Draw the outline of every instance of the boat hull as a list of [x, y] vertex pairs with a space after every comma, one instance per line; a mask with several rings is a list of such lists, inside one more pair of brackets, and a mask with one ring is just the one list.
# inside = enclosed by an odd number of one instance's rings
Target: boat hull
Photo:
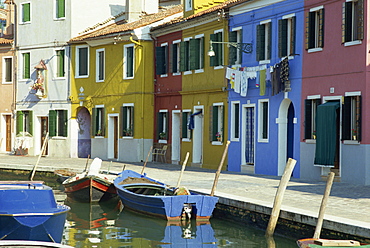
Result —
[[117, 194], [114, 185], [110, 182], [98, 176], [88, 176], [69, 182], [62, 182], [65, 189], [65, 192], [70, 199], [74, 201], [81, 202], [97, 202], [106, 201], [111, 199], [117, 196]]
[[[319, 239], [309, 238], [305, 238], [307, 239], [301, 239], [297, 241], [297, 244], [299, 248], [321, 248], [319, 247], [331, 248], [338, 247], [338, 245], [328, 246], [327, 245], [323, 246], [321, 245], [315, 244], [315, 241]], [[370, 244], [361, 243], [360, 246], [351, 246], [352, 247], [370, 248]], [[345, 247], [349, 247], [349, 246], [345, 246]], [[343, 245], [342, 246], [343, 248]]]
[[27, 240], [53, 242], [61, 242], [65, 224], [67, 213], [70, 209], [69, 206], [57, 204], [53, 192], [51, 188], [42, 184], [43, 183], [30, 181], [28, 182], [0, 182], [0, 240]]
[[[148, 187], [155, 188], [158, 190], [168, 190], [165, 185], [152, 179], [129, 170], [124, 170], [114, 182], [118, 194], [124, 206], [125, 207], [135, 211], [160, 217], [169, 220], [178, 220], [182, 218], [183, 210], [185, 204], [189, 204], [191, 205], [196, 219], [201, 219], [206, 220], [210, 218], [217, 202], [219, 198], [215, 197], [197, 194], [183, 195], [162, 196], [158, 195], [148, 195], [135, 193], [129, 190], [133, 187]], [[145, 178], [160, 184], [159, 185], [147, 184], [119, 184], [128, 177]]]

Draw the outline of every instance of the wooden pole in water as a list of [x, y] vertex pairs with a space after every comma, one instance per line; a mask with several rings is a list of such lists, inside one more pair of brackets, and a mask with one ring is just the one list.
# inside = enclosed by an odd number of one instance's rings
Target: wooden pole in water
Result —
[[44, 151], [46, 147], [47, 142], [49, 134], [48, 131], [47, 133], [44, 140], [42, 147], [42, 148], [38, 157], [37, 161], [29, 178], [29, 180], [31, 180], [32, 181], [36, 171], [36, 167], [37, 167], [41, 157], [44, 152]]
[[314, 234], [313, 238], [318, 239], [320, 236], [321, 231], [323, 222], [324, 215], [327, 204], [328, 198], [330, 194], [331, 189], [333, 182], [335, 174], [334, 172], [330, 172], [327, 179], [326, 189], [325, 190], [321, 205], [319, 212], [318, 220]]
[[85, 167], [85, 171], [84, 169], [85, 173], [87, 170], [88, 162], [90, 157], [90, 153], [87, 158], [86, 164]]
[[272, 236], [274, 232], [280, 212], [282, 202], [285, 190], [290, 179], [292, 172], [297, 161], [293, 159], [289, 158], [286, 165], [285, 169], [280, 181], [278, 189], [276, 193], [276, 194], [272, 211], [268, 225], [266, 232], [266, 236]]
[[153, 146], [151, 146], [149, 151], [145, 162], [142, 169], [141, 174], [143, 174], [145, 168], [148, 160], [153, 148]]
[[230, 143], [230, 141], [227, 141], [220, 163], [218, 167], [218, 170], [216, 172], [214, 181], [210, 196], [213, 196], [218, 182], [218, 179], [220, 175], [222, 167], [228, 151], [228, 147]]
[[186, 155], [185, 160], [184, 160], [180, 174], [176, 187], [177, 189], [180, 185], [180, 184], [182, 177], [184, 171], [189, 157], [189, 152], [187, 152]]

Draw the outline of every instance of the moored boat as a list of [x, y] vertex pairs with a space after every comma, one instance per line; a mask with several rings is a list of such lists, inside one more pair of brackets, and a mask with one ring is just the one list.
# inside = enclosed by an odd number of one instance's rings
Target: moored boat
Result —
[[41, 181], [0, 181], [0, 240], [26, 240], [52, 242], [61, 243], [67, 213], [71, 209], [67, 206], [56, 203], [52, 188], [43, 184]]
[[169, 220], [178, 220], [184, 217], [190, 218], [193, 216], [199, 220], [201, 219], [206, 220], [210, 218], [212, 214], [218, 199], [217, 197], [191, 193], [185, 189], [181, 188], [176, 189], [169, 187], [163, 183], [150, 178], [130, 170], [123, 170], [114, 181], [117, 192], [125, 208], [128, 208], [138, 212], [156, 216]]
[[107, 174], [100, 173], [100, 169], [102, 160], [98, 158], [95, 158], [90, 167], [88, 171], [81, 173], [75, 175], [64, 180], [62, 184], [64, 188], [68, 198], [74, 201], [81, 202], [99, 202], [108, 200], [113, 198], [117, 196], [115, 188], [113, 184], [113, 180], [117, 177], [117, 175]]
[[0, 241], [0, 247], [15, 248], [23, 248], [27, 247], [34, 248], [44, 248], [42, 247], [48, 248], [46, 247], [53, 248], [73, 248], [72, 246], [64, 245], [65, 244], [46, 242], [40, 241], [36, 241], [18, 240], [8, 240], [4, 241]]
[[297, 242], [298, 247], [301, 248], [317, 248], [324, 247], [328, 248], [341, 247], [353, 247], [370, 248], [370, 244], [361, 243], [357, 241], [353, 240], [342, 240], [322, 239], [311, 238], [308, 238], [304, 239], [299, 239]]

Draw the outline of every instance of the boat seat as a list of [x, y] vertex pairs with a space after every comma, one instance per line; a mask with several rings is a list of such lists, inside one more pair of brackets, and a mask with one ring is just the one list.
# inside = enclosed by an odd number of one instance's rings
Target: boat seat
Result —
[[103, 161], [99, 158], [94, 158], [93, 162], [91, 164], [87, 175], [97, 175], [99, 174], [102, 162]]
[[153, 159], [154, 161], [159, 162], [158, 160], [160, 156], [162, 161], [162, 162], [166, 163], [166, 154], [168, 146], [164, 144], [162, 148], [154, 148], [152, 153]]

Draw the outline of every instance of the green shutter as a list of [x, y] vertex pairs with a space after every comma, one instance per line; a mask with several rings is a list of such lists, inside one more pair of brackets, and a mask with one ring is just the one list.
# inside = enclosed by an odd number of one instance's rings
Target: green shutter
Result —
[[358, 21], [357, 19], [358, 28], [357, 26], [358, 32], [358, 39], [360, 40], [364, 39], [364, 1], [362, 0], [358, 0]]
[[156, 135], [157, 139], [160, 139], [159, 135], [162, 131], [163, 123], [163, 117], [161, 112], [158, 112], [157, 115], [157, 130]]
[[357, 132], [357, 137], [358, 141], [361, 141], [362, 139], [362, 97], [360, 96], [356, 96], [356, 110], [357, 112], [355, 114], [356, 118]]
[[49, 136], [52, 137], [56, 136], [57, 135], [56, 132], [57, 128], [56, 130], [57, 118], [57, 112], [54, 110], [49, 110]]
[[29, 79], [30, 77], [30, 53], [24, 53], [23, 56], [23, 78], [25, 79]]
[[192, 39], [189, 41], [189, 45], [190, 49], [189, 52], [190, 68], [188, 69], [193, 70], [199, 69], [199, 39]]
[[265, 34], [265, 26], [263, 25], [257, 25], [257, 34], [256, 51], [256, 59], [257, 61], [264, 60], [264, 52]]
[[[218, 45], [217, 43], [215, 49], [216, 57], [215, 55], [216, 59], [216, 66], [219, 66], [223, 64], [223, 44], [218, 43]], [[222, 42], [223, 38], [222, 40], [222, 32], [220, 32], [216, 33], [216, 38], [218, 42]]]
[[134, 136], [134, 107], [130, 107], [131, 109], [130, 124], [130, 128], [132, 131], [132, 136]]
[[61, 18], [65, 17], [65, 0], [58, 0], [58, 4], [57, 8], [58, 8], [57, 18]]
[[325, 14], [324, 9], [320, 9], [319, 12], [319, 43], [318, 47], [323, 48], [324, 46], [324, 12]]
[[342, 107], [342, 140], [351, 140], [351, 97], [344, 97], [344, 103]]
[[279, 57], [283, 57], [288, 56], [287, 51], [288, 46], [287, 41], [288, 29], [287, 31], [288, 24], [288, 20], [286, 19], [282, 19], [278, 21], [279, 25], [279, 39], [278, 44], [279, 50], [278, 48]]
[[25, 22], [29, 22], [30, 20], [30, 3], [26, 3], [28, 4], [24, 4], [22, 5], [23, 9], [23, 17], [22, 21]]
[[60, 112], [62, 116], [61, 117], [60, 119], [61, 123], [61, 130], [59, 130], [60, 134], [60, 136], [65, 137], [69, 136], [68, 135], [68, 111], [66, 110], [61, 110]]
[[121, 131], [120, 129], [121, 136], [125, 136], [124, 130], [128, 129], [127, 128], [127, 107], [123, 107], [122, 105], [121, 110]]
[[216, 134], [218, 131], [218, 106], [213, 106], [212, 111], [212, 141], [216, 141], [217, 140], [216, 135]]
[[311, 135], [313, 131], [311, 130], [312, 128], [312, 100], [308, 99], [305, 99], [305, 115], [304, 130], [304, 134], [305, 134], [304, 138], [307, 139], [311, 139], [312, 137]]
[[187, 137], [188, 131], [188, 126], [187, 128], [188, 118], [188, 113], [190, 112], [183, 112], [182, 115], [182, 125], [181, 123], [182, 130], [181, 128], [182, 134], [182, 138], [189, 138]]
[[[230, 65], [234, 65], [237, 59], [237, 54], [238, 50], [237, 48], [233, 46], [229, 46], [229, 63]], [[230, 32], [229, 33], [229, 42], [237, 42], [237, 36], [238, 32], [236, 31], [232, 31]]]
[[18, 133], [23, 132], [23, 129], [24, 115], [22, 111], [17, 111], [16, 114], [16, 134], [20, 134]]
[[165, 74], [165, 47], [163, 46], [159, 47], [157, 47], [155, 48], [156, 56], [156, 75], [160, 75]]
[[268, 102], [263, 102], [262, 105], [263, 107], [262, 112], [263, 110], [262, 115], [262, 122], [263, 120], [262, 127], [262, 137], [263, 139], [267, 139], [268, 137]]
[[29, 116], [28, 121], [29, 121], [28, 124], [28, 129], [30, 134], [33, 135], [33, 111], [28, 111], [28, 118]]
[[172, 64], [171, 69], [172, 67], [172, 73], [175, 73], [179, 71], [178, 64], [178, 50], [177, 48], [178, 44], [176, 43], [177, 44], [172, 44]]
[[268, 25], [268, 39], [267, 50], [266, 59], [271, 59], [272, 45], [272, 23], [270, 22], [265, 25]]
[[288, 54], [288, 56], [293, 55], [295, 54], [296, 38], [296, 17], [294, 17], [296, 16], [292, 17], [291, 22], [291, 43], [289, 44], [290, 46], [290, 53], [292, 54]]
[[105, 108], [101, 108], [101, 128], [102, 136], [105, 136], [106, 122], [106, 117], [105, 112], [106, 114]]
[[185, 47], [186, 48], [185, 42], [181, 42], [180, 45], [180, 71], [184, 71], [186, 70], [186, 66], [187, 60], [185, 52], [186, 51]]
[[64, 77], [65, 75], [64, 66], [65, 68], [65, 60], [64, 62], [65, 55], [65, 51], [63, 50], [58, 50], [57, 53], [57, 77]]

